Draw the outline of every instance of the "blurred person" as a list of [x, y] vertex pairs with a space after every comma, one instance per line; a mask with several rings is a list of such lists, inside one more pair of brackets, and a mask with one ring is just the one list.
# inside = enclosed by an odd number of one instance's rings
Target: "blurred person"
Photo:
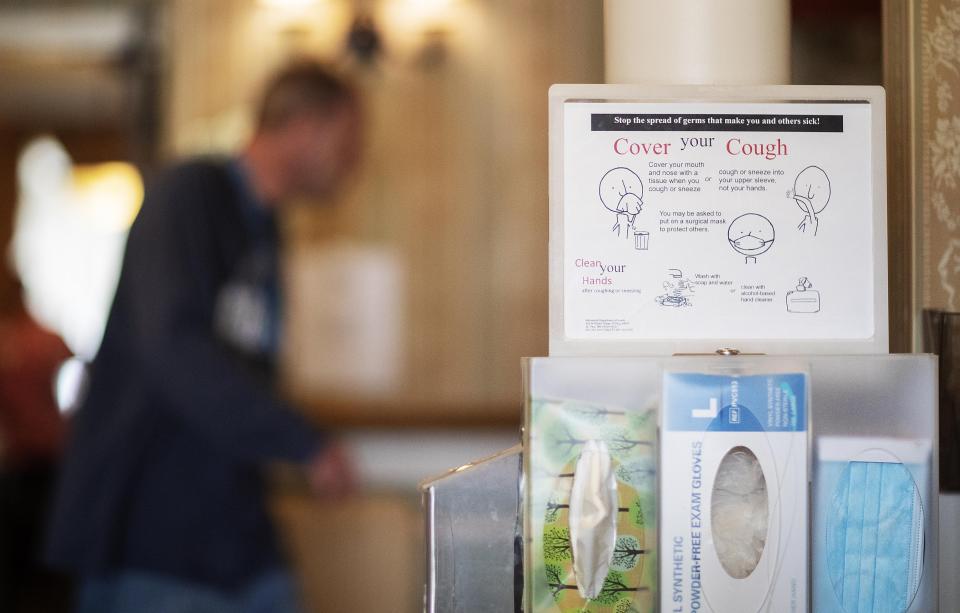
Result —
[[0, 311], [0, 610], [14, 612], [36, 610], [43, 603], [52, 603], [67, 591], [63, 582], [45, 572], [40, 562], [42, 534], [50, 494], [63, 444], [65, 426], [56, 402], [55, 380], [58, 370], [71, 354], [60, 337], [42, 328], [24, 308], [20, 284], [9, 278], [7, 294], [12, 298]]
[[80, 613], [289, 612], [299, 610], [295, 591], [267, 511], [263, 470], [272, 461], [303, 463], [316, 492], [335, 494], [349, 486], [349, 470], [341, 448], [315, 429], [275, 392], [273, 378], [281, 327], [276, 209], [297, 198], [323, 199], [332, 195], [359, 160], [360, 102], [353, 88], [317, 63], [299, 62], [278, 73], [269, 82], [261, 102], [254, 136], [237, 159], [195, 159], [175, 165], [148, 189], [142, 209], [131, 229], [117, 289], [101, 347], [91, 367], [87, 394], [74, 416], [48, 539], [48, 561], [80, 578], [76, 608]]

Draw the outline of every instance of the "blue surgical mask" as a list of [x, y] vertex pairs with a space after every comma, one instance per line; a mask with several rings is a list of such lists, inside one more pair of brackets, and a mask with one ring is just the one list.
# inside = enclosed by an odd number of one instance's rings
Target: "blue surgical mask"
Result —
[[826, 511], [825, 534], [816, 534], [814, 538], [825, 538], [826, 569], [832, 588], [832, 595], [821, 585], [817, 587], [814, 602], [816, 611], [842, 610], [846, 613], [901, 613], [908, 610], [920, 584], [923, 554], [923, 511], [920, 495], [911, 474], [903, 464], [892, 462], [852, 461], [848, 462], [827, 462], [831, 466], [821, 476], [832, 473], [836, 478], [836, 485], [830, 498], [822, 497], [830, 506]]

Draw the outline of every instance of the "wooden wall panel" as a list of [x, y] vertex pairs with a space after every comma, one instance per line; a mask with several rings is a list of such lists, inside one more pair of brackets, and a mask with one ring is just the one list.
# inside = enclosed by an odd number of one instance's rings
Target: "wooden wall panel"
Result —
[[285, 494], [274, 499], [273, 511], [280, 523], [283, 539], [294, 562], [306, 610], [314, 612], [368, 612], [413, 613], [421, 610], [424, 577], [423, 520], [417, 505], [408, 498], [387, 494], [327, 502], [293, 494]]
[[888, 261], [889, 290], [890, 348], [892, 352], [910, 352], [914, 350], [916, 310], [917, 261], [915, 252], [917, 230], [915, 200], [915, 157], [914, 137], [915, 100], [912, 95], [915, 74], [912, 68], [915, 59], [911, 3], [894, 0], [883, 3], [884, 73], [883, 81], [887, 92]]

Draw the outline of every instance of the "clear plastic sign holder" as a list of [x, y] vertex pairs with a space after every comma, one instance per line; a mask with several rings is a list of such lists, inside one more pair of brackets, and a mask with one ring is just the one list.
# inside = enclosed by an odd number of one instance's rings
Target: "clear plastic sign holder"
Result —
[[759, 87], [588, 85], [557, 85], [550, 89], [550, 355], [663, 355], [712, 352], [720, 346], [769, 354], [821, 354], [882, 353], [888, 352], [885, 118], [885, 97], [880, 87], [766, 86]]
[[467, 611], [498, 613], [516, 610], [521, 601], [519, 592], [523, 578], [515, 575], [523, 570], [516, 553], [520, 547], [519, 507], [520, 503], [519, 477], [521, 469], [522, 448], [518, 445], [492, 457], [456, 468], [446, 474], [423, 482], [421, 486], [426, 521], [427, 561], [424, 611], [428, 613]]

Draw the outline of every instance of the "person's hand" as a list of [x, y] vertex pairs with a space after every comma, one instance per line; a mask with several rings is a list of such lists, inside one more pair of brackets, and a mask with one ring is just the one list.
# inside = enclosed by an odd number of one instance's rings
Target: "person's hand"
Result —
[[313, 457], [307, 466], [307, 475], [310, 486], [314, 493], [318, 496], [340, 498], [352, 492], [355, 485], [355, 478], [353, 468], [344, 446], [338, 442], [331, 442]]

